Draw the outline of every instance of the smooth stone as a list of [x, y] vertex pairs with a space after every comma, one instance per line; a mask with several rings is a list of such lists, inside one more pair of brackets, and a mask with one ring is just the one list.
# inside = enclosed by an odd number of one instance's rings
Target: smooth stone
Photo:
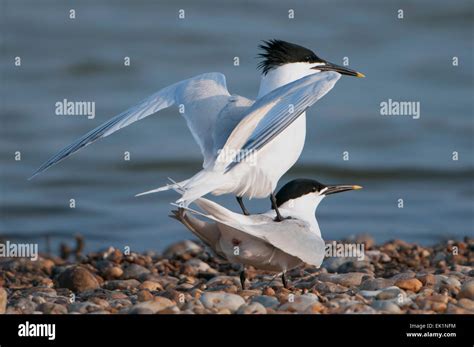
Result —
[[350, 273], [336, 274], [320, 274], [318, 278], [321, 281], [326, 282], [330, 282], [341, 285], [346, 287], [350, 287], [359, 286], [364, 278], [369, 276], [365, 273], [357, 272], [348, 272]]
[[382, 292], [382, 290], [362, 290], [358, 293], [361, 295], [365, 298], [374, 298]]
[[74, 312], [83, 314], [88, 313], [95, 311], [102, 310], [102, 309], [103, 308], [96, 304], [89, 302], [85, 301], [87, 302], [76, 302], [69, 304], [67, 308], [69, 313], [74, 313]]
[[372, 302], [372, 307], [377, 310], [395, 314], [397, 313], [401, 313], [401, 310], [399, 306], [391, 301], [385, 300], [374, 300], [373, 304]]
[[67, 307], [59, 304], [53, 303], [43, 303], [45, 304], [38, 305], [36, 309], [36, 310], [40, 311], [45, 314], [65, 314], [69, 313]]
[[184, 240], [186, 241], [179, 242], [172, 245], [167, 248], [163, 253], [164, 257], [167, 258], [171, 258], [175, 256], [181, 256], [186, 253], [198, 253], [202, 251], [202, 248], [194, 242], [193, 242], [189, 240]]
[[146, 289], [150, 291], [162, 291], [163, 289], [162, 285], [160, 283], [152, 281], [144, 281], [144, 282], [140, 284], [138, 288], [141, 289]]
[[223, 309], [227, 309], [233, 312], [237, 311], [237, 310], [241, 305], [245, 304], [245, 300], [241, 297], [239, 295], [221, 292], [206, 292], [201, 295], [200, 300], [206, 308], [210, 309], [214, 308], [219, 310]]
[[7, 296], [7, 291], [3, 288], [0, 287], [0, 314], [4, 314], [6, 312], [7, 302], [8, 294]]
[[261, 304], [257, 302], [253, 302], [253, 303], [247, 305], [247, 304], [240, 306], [236, 313], [239, 314], [266, 314], [267, 312], [265, 307]]
[[188, 260], [187, 260], [184, 265], [187, 266], [193, 267], [196, 271], [201, 272], [208, 272], [212, 270], [213, 270], [208, 264], [201, 260], [197, 258], [192, 258]]
[[139, 302], [143, 302], [148, 301], [153, 299], [155, 297], [147, 290], [141, 290], [137, 295], [137, 299]]
[[290, 300], [290, 296], [288, 302], [285, 303], [278, 308], [279, 311], [302, 312], [301, 313], [305, 311], [309, 306], [317, 302], [319, 302], [319, 298], [315, 294], [309, 293], [301, 295], [295, 295], [293, 296], [293, 300]]
[[265, 307], [268, 308], [275, 308], [279, 306], [280, 304], [279, 300], [275, 297], [266, 295], [258, 295], [260, 296], [256, 296], [251, 299], [251, 303], [259, 303]]
[[414, 278], [416, 274], [413, 272], [410, 271], [408, 272], [399, 273], [391, 277], [391, 280], [396, 281], [394, 282], [401, 280], [406, 280]]
[[26, 314], [31, 314], [35, 311], [36, 311], [37, 304], [36, 304], [29, 299], [27, 298], [21, 298], [14, 304], [15, 308], [19, 309], [21, 313]]
[[105, 288], [111, 290], [126, 290], [136, 288], [140, 285], [139, 281], [135, 279], [129, 279], [127, 280], [115, 280], [109, 281], [105, 283]]
[[474, 300], [474, 280], [468, 280], [470, 281], [466, 281], [461, 287], [461, 289], [458, 295], [459, 298], [464, 298], [472, 300]]
[[460, 306], [471, 311], [474, 311], [474, 301], [470, 299], [467, 298], [463, 298], [458, 301], [458, 306]]
[[382, 278], [377, 278], [373, 279], [369, 279], [365, 280], [361, 283], [360, 289], [363, 290], [377, 290], [392, 286], [393, 286], [394, 282], [393, 280]]
[[116, 279], [120, 278], [123, 274], [124, 272], [121, 267], [116, 266], [111, 266], [113, 267], [108, 267], [108, 268], [104, 270], [104, 275], [106, 279]]
[[137, 314], [143, 312], [144, 310], [148, 310], [152, 313], [156, 313], [165, 309], [172, 306], [176, 306], [174, 302], [166, 298], [162, 297], [156, 297], [152, 300], [151, 300], [137, 304], [130, 308], [129, 314]]
[[127, 266], [123, 269], [123, 273], [122, 278], [126, 280], [131, 279], [137, 279], [141, 276], [150, 273], [150, 270], [149, 270], [143, 266], [133, 263]]
[[324, 259], [323, 264], [322, 262], [321, 267], [326, 269], [329, 272], [333, 273], [338, 272], [339, 267], [345, 263], [354, 260], [355, 258], [334, 257], [329, 257]]
[[395, 282], [395, 286], [396, 286], [402, 289], [411, 291], [417, 293], [423, 286], [422, 282], [419, 280], [415, 278], [410, 278], [412, 279], [401, 279]]
[[399, 287], [395, 286], [391, 286], [383, 289], [380, 292], [376, 297], [376, 299], [381, 300], [397, 299], [401, 297], [405, 299], [406, 295]]
[[70, 289], [74, 292], [83, 292], [88, 290], [92, 290], [96, 289], [100, 287], [99, 283], [93, 274], [88, 270], [84, 267], [80, 266], [74, 266], [63, 271], [59, 276], [57, 281], [58, 287]]
[[240, 279], [236, 276], [216, 276], [206, 282], [206, 284], [208, 287], [219, 284], [219, 285], [224, 284], [233, 284], [241, 286], [240, 285]]
[[322, 293], [343, 293], [349, 290], [348, 289], [348, 288], [339, 284], [337, 284], [330, 282], [322, 282], [316, 279], [316, 280], [311, 283], [308, 287], [309, 288], [313, 287], [315, 289]]

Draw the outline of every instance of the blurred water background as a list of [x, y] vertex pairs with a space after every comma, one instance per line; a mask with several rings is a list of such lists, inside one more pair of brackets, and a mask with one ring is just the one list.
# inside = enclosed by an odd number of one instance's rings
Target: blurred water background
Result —
[[[26, 180], [37, 167], [62, 147], [143, 98], [172, 83], [203, 72], [218, 71], [226, 74], [230, 92], [254, 98], [257, 94], [260, 76], [256, 69], [257, 46], [263, 39], [280, 38], [307, 46], [327, 60], [340, 64], [349, 56], [351, 67], [366, 74], [366, 79], [343, 77], [329, 94], [309, 111], [306, 145], [300, 160], [278, 185], [297, 177], [315, 178], [324, 183], [350, 183], [364, 185], [364, 190], [328, 197], [318, 208], [318, 219], [325, 239], [336, 239], [360, 233], [371, 233], [378, 242], [395, 238], [430, 244], [445, 238], [459, 238], [473, 234], [474, 214], [473, 157], [473, 1], [293, 1], [289, 4], [282, 1], [233, 2], [180, 0], [176, 2], [142, 1], [47, 1], [1, 0], [1, 58], [0, 237], [40, 243], [40, 251], [45, 249], [45, 235], [50, 235], [54, 247], [78, 233], [85, 236], [88, 249], [128, 245], [137, 250], [160, 250], [175, 241], [193, 237], [182, 225], [167, 216], [177, 195], [170, 192], [135, 199], [134, 194], [165, 184], [168, 176], [180, 181], [200, 170], [201, 155], [177, 109], [169, 109], [133, 125], [85, 149], [30, 182]], [[380, 115], [380, 103], [389, 99], [421, 102], [421, 119]], [[96, 102], [96, 118], [55, 115], [55, 103], [63, 100]], [[260, 212], [269, 209], [268, 200], [253, 200], [247, 203], [251, 211]], [[238, 205], [232, 196], [215, 199], [238, 212]], [[178, 9], [185, 9], [185, 20], [178, 20]], [[76, 20], [68, 19], [70, 8], [76, 10]], [[397, 19], [397, 9], [404, 9], [404, 20]], [[22, 161], [14, 161], [15, 151], [21, 151]], [[13, 65], [16, 56], [21, 57], [21, 68]], [[125, 150], [131, 153], [131, 161], [123, 161]], [[295, 19], [288, 19], [288, 9], [295, 10]], [[70, 198], [76, 199], [76, 209], [69, 208]], [[459, 57], [459, 66], [452, 66], [452, 57]], [[343, 151], [349, 151], [350, 160], [343, 161]], [[452, 161], [453, 150], [459, 152], [459, 160]], [[240, 67], [232, 65], [236, 56], [240, 57]], [[127, 68], [123, 63], [127, 55], [132, 64]], [[399, 198], [404, 199], [404, 209], [397, 206]]]

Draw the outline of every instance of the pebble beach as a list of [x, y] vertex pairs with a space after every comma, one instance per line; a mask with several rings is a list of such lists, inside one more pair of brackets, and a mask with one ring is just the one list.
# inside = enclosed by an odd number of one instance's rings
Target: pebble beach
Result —
[[284, 288], [280, 278], [271, 273], [262, 272], [248, 266], [245, 290], [241, 288], [239, 277], [240, 265], [227, 263], [215, 257], [200, 244], [193, 241], [184, 241], [173, 244], [160, 254], [151, 252], [126, 254], [113, 247], [94, 253], [57, 256], [41, 255], [34, 261], [24, 258], [0, 258], [0, 313], [13, 314], [421, 314], [474, 314], [474, 239], [465, 238], [461, 241], [448, 241], [431, 246], [423, 246], [396, 240], [376, 245], [371, 237], [364, 235], [350, 241], [365, 243], [365, 260], [339, 257], [326, 258], [321, 267], [302, 266], [287, 273], [289, 288]]

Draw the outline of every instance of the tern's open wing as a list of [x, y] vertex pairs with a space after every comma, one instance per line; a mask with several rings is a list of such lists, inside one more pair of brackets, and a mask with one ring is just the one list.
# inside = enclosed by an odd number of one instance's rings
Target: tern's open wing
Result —
[[275, 222], [271, 217], [264, 215], [253, 215], [247, 216], [230, 211], [216, 203], [204, 198], [200, 198], [194, 201], [206, 214], [187, 208], [190, 212], [198, 214], [207, 218], [226, 225], [252, 236], [259, 238], [288, 254], [295, 256], [307, 263], [319, 267], [324, 259], [325, 251], [325, 245], [324, 241], [320, 236], [310, 229], [309, 224], [299, 219], [289, 219], [279, 222]]
[[[323, 72], [307, 76], [276, 89], [263, 97], [257, 100], [249, 110], [247, 115], [234, 130], [226, 143], [227, 149], [240, 150], [238, 155], [231, 162], [227, 162], [226, 172], [230, 170], [247, 156], [259, 150], [284, 130], [292, 123], [308, 108], [316, 102], [332, 89], [341, 75], [335, 72]], [[225, 161], [221, 159], [220, 162]]]
[[194, 138], [199, 145], [204, 157], [204, 166], [215, 157], [212, 134], [213, 127], [219, 113], [227, 104], [230, 96], [226, 86], [225, 76], [220, 73], [206, 73], [174, 84], [161, 90], [91, 131], [59, 152], [42, 165], [33, 175], [30, 179], [40, 173], [86, 146], [127, 126], [172, 105], [179, 105], [184, 107], [183, 114], [192, 133]]

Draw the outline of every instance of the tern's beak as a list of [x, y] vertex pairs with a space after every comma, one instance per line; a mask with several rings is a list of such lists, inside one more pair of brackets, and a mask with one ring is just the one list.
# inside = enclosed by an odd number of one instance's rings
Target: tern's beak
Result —
[[328, 195], [336, 193], [345, 192], [343, 191], [357, 190], [361, 189], [364, 187], [357, 185], [331, 185], [333, 186], [328, 186], [326, 187], [327, 189], [321, 192], [324, 195]]
[[366, 77], [365, 76], [365, 75], [359, 72], [349, 69], [345, 67], [334, 64], [327, 62], [326, 61], [323, 65], [319, 65], [312, 68], [317, 70], [324, 71], [334, 71], [344, 75], [353, 76], [360, 78]]

